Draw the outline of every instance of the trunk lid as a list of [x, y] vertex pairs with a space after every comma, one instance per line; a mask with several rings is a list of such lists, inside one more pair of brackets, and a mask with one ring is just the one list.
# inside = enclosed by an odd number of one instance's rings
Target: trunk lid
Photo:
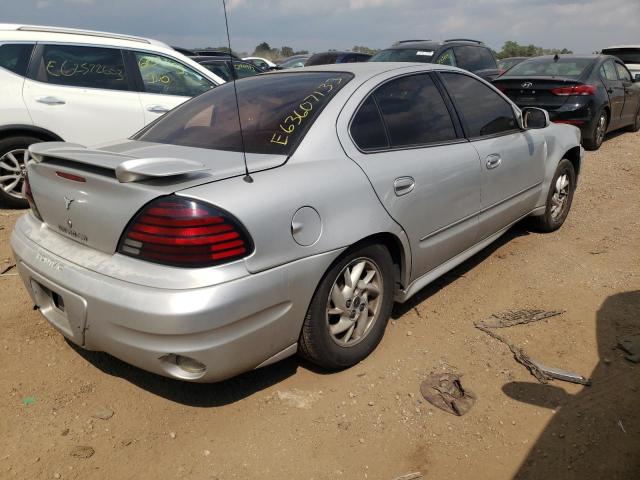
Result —
[[569, 87], [583, 83], [573, 78], [555, 77], [499, 77], [493, 82], [495, 86], [505, 93], [510, 99], [520, 107], [536, 107], [543, 108], [549, 111], [555, 110], [563, 106], [570, 96], [563, 96], [555, 95], [550, 91], [555, 88]]
[[[44, 223], [52, 230], [59, 234], [106, 253], [114, 253], [124, 229], [140, 208], [152, 200], [184, 189], [245, 174], [243, 154], [239, 152], [221, 151], [135, 141], [103, 145], [96, 149], [88, 149], [80, 145], [60, 142], [52, 142], [33, 145], [30, 149], [33, 159], [28, 165], [29, 182], [36, 205]], [[252, 172], [281, 165], [286, 161], [286, 156], [247, 154], [247, 164]]]

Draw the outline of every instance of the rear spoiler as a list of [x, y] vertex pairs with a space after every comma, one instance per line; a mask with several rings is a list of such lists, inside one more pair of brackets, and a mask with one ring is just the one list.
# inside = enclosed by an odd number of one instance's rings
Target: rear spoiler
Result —
[[38, 163], [46, 161], [47, 157], [56, 158], [67, 161], [113, 170], [119, 182], [124, 183], [134, 182], [152, 178], [170, 177], [209, 170], [204, 164], [190, 160], [175, 158], [136, 158], [131, 156], [108, 152], [101, 150], [92, 150], [78, 144], [62, 142], [47, 142], [30, 145], [29, 150], [31, 159]]

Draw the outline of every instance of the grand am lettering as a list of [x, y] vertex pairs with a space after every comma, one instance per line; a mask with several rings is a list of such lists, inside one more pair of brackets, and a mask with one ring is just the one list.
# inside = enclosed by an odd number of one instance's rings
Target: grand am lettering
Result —
[[88, 243], [88, 238], [86, 235], [76, 231], [71, 228], [58, 224], [57, 229], [66, 235], [84, 243]]
[[36, 259], [44, 265], [57, 271], [59, 271], [63, 270], [63, 266], [61, 263], [54, 260], [46, 256], [40, 252], [36, 252]]

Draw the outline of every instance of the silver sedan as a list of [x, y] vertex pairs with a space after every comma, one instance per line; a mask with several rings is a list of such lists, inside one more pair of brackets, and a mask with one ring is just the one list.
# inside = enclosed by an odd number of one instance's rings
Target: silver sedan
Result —
[[46, 319], [71, 341], [84, 348], [106, 352], [143, 369], [174, 378], [205, 382], [218, 381], [299, 353], [324, 368], [337, 369], [353, 366], [372, 352], [382, 338], [394, 302], [404, 302], [424, 286], [487, 246], [516, 222], [530, 215], [533, 226], [548, 233], [560, 227], [569, 212], [583, 156], [578, 128], [550, 123], [545, 110], [519, 109], [492, 86], [470, 73], [443, 65], [366, 63], [308, 68], [262, 75], [237, 81], [237, 98], [231, 83], [217, 88], [180, 106], [128, 140], [93, 147], [64, 143], [45, 143], [32, 146], [24, 192], [32, 209], [17, 222], [11, 241], [21, 277], [34, 302]]

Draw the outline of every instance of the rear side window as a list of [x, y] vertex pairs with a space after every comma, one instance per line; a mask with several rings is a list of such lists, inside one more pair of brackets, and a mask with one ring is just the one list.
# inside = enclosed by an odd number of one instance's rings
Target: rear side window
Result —
[[214, 86], [209, 80], [199, 73], [177, 61], [161, 55], [139, 52], [135, 52], [135, 56], [140, 72], [145, 91], [149, 93], [190, 97], [196, 96], [208, 90]]
[[308, 72], [304, 73], [287, 73], [249, 77], [236, 82], [242, 129], [242, 137], [239, 128], [238, 113], [233, 83], [227, 83], [215, 88], [167, 113], [135, 137], [137, 140], [219, 150], [242, 152], [242, 138], [248, 153], [290, 155], [322, 110], [343, 86], [351, 80], [352, 74], [335, 72]]
[[448, 49], [445, 51], [437, 58], [435, 63], [443, 65], [456, 66], [457, 66], [457, 64], [453, 49]]
[[627, 68], [622, 65], [618, 63], [614, 63], [617, 70], [618, 76], [621, 80], [626, 81], [631, 81], [631, 76]]
[[33, 44], [5, 44], [0, 46], [0, 67], [22, 76], [25, 76], [27, 71], [30, 58], [33, 48]]
[[496, 62], [490, 51], [486, 48], [473, 46], [461, 46], [454, 48], [458, 66], [470, 71], [476, 71], [497, 68]]
[[373, 150], [389, 147], [383, 123], [377, 105], [371, 95], [361, 106], [354, 118], [350, 129], [353, 140], [358, 147], [363, 150]]
[[510, 104], [496, 92], [478, 80], [467, 75], [443, 72], [441, 75], [446, 84], [447, 90], [455, 102], [456, 106], [463, 118], [467, 136], [471, 138], [497, 134], [515, 130], [517, 126], [514, 113]]
[[234, 62], [234, 70], [235, 68], [237, 78], [242, 78], [255, 75], [261, 73], [259, 69], [254, 65], [248, 63], [240, 62]]
[[443, 98], [431, 78], [428, 74], [419, 74], [395, 79], [379, 87], [374, 94], [388, 132], [391, 147], [400, 147], [413, 146], [456, 139], [456, 135], [452, 120]]
[[601, 70], [601, 75], [606, 79], [612, 81], [617, 81], [618, 77], [616, 72], [616, 68], [613, 61], [609, 60], [602, 65]]
[[119, 49], [63, 45], [44, 45], [43, 53], [38, 70], [38, 80], [52, 84], [68, 86], [117, 90], [129, 90], [129, 84], [126, 74], [122, 53]]

